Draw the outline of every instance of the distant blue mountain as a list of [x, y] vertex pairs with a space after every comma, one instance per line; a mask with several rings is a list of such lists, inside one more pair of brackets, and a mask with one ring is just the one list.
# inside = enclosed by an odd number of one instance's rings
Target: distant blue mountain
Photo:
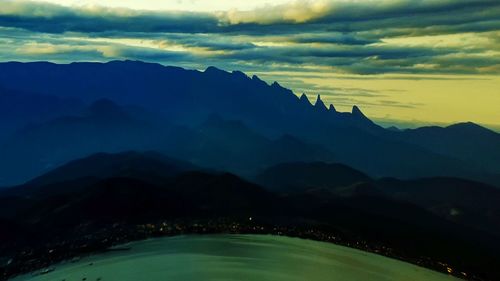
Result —
[[118, 152], [132, 149], [143, 150], [153, 146], [160, 136], [150, 134], [157, 131], [152, 126], [145, 122], [132, 118], [112, 102], [105, 100], [101, 100], [82, 110], [80, 114], [76, 112], [71, 115], [66, 115], [44, 122], [30, 125], [19, 130], [0, 145], [0, 153], [3, 157], [0, 161], [0, 181], [2, 185], [20, 183], [40, 174], [50, 170], [68, 161], [98, 152]]
[[202, 124], [192, 128], [173, 125], [166, 121], [150, 120], [154, 116], [142, 114], [140, 110], [129, 110], [103, 98], [95, 102], [82, 110], [73, 114], [56, 118], [52, 120], [23, 128], [6, 140], [0, 147], [0, 153], [3, 157], [0, 161], [0, 181], [2, 185], [18, 184], [55, 168], [69, 161], [99, 152], [115, 153], [131, 150], [156, 150], [210, 168], [229, 171], [248, 176], [270, 165], [291, 161], [332, 161], [334, 158], [331, 152], [321, 146], [311, 145], [288, 135], [272, 139], [255, 132], [239, 121], [227, 121], [216, 115], [211, 116]]
[[[15, 181], [24, 180], [40, 172], [41, 165], [49, 168], [79, 157], [98, 152], [114, 152], [126, 150], [159, 150], [173, 156], [206, 166], [225, 169], [245, 175], [270, 165], [290, 161], [332, 161], [344, 163], [375, 177], [390, 176], [402, 178], [411, 178], [427, 176], [459, 176], [500, 185], [500, 157], [490, 151], [499, 147], [498, 134], [481, 129], [436, 129], [441, 135], [434, 137], [433, 130], [397, 131], [384, 129], [373, 122], [356, 106], [349, 112], [338, 112], [334, 106], [327, 107], [318, 95], [314, 105], [303, 95], [299, 97], [276, 82], [269, 85], [255, 76], [249, 77], [239, 71], [227, 72], [210, 66], [204, 72], [135, 61], [113, 61], [108, 63], [86, 63], [54, 64], [45, 62], [25, 63], [0, 63], [0, 89], [23, 93], [35, 93], [41, 105], [58, 103], [50, 100], [70, 101], [74, 100], [89, 104], [101, 99], [89, 109], [72, 110], [73, 114], [54, 110], [55, 116], [49, 121], [40, 117], [40, 124], [24, 128], [0, 145], [0, 151], [8, 156], [0, 161], [0, 167], [6, 168], [1, 176], [4, 183], [12, 183], [13, 171], [20, 174]], [[14, 94], [12, 98], [6, 100], [4, 104], [13, 104], [18, 96]], [[481, 139], [482, 147], [472, 145], [477, 139]], [[20, 168], [31, 172], [19, 172]], [[213, 116], [219, 116], [219, 122]]]
[[472, 162], [483, 168], [498, 172], [500, 169], [500, 134], [470, 122], [456, 124], [446, 127], [425, 127], [405, 130], [391, 135], [393, 138], [403, 140], [409, 143], [415, 144], [430, 150], [439, 152], [442, 154]]
[[35, 93], [22, 92], [14, 90], [6, 89], [0, 87], [0, 142], [6, 137], [11, 134], [16, 130], [29, 124], [42, 122], [80, 110], [84, 107], [84, 103], [78, 99], [72, 98], [64, 98], [48, 95], [42, 95]]

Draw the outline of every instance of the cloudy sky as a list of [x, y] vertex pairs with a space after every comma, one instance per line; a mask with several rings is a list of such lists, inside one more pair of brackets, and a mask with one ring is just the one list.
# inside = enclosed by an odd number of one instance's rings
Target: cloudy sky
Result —
[[270, 82], [275, 80], [292, 89], [297, 94], [304, 92], [312, 98], [317, 94], [340, 110], [348, 110], [355, 104], [360, 106], [367, 115], [379, 121], [404, 125], [443, 124], [461, 121], [472, 121], [500, 129], [500, 0], [271, 0], [50, 0], [44, 1], [0, 0], [0, 61], [34, 61], [45, 60], [57, 62], [88, 61], [107, 61], [117, 59], [133, 59], [200, 69], [213, 65], [226, 70], [241, 70], [251, 75], [256, 74]]

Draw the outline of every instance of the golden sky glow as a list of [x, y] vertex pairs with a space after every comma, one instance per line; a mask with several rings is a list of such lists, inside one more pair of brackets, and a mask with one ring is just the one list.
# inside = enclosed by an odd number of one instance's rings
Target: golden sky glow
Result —
[[[471, 120], [489, 125], [498, 123], [500, 119], [500, 112], [499, 108], [500, 102], [500, 77], [496, 76], [451, 76], [444, 76], [436, 75], [419, 77], [414, 75], [403, 75], [374, 77], [370, 76], [360, 79], [333, 75], [325, 78], [315, 78], [303, 79], [309, 83], [338, 88], [350, 88], [355, 87], [369, 91], [375, 91], [382, 96], [361, 96], [355, 97], [355, 102], [361, 105], [367, 115], [380, 119], [397, 119], [411, 123], [423, 124], [430, 123], [454, 123]], [[348, 111], [354, 102], [348, 99], [344, 102], [333, 92], [323, 96], [326, 101], [334, 103], [341, 110]]]

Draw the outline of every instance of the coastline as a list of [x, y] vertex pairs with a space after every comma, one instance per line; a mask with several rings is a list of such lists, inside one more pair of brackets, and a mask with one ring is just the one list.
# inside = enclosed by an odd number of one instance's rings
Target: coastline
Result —
[[218, 234], [265, 235], [283, 236], [330, 243], [390, 258], [463, 279], [478, 281], [487, 281], [476, 275], [464, 272], [454, 268], [442, 261], [437, 261], [424, 257], [412, 257], [392, 248], [352, 237], [348, 237], [344, 234], [319, 227], [295, 226], [281, 226], [256, 223], [249, 220], [245, 221], [238, 221], [222, 219], [215, 221], [194, 221], [188, 222], [178, 221], [174, 222], [164, 221], [152, 223], [133, 225], [124, 225], [116, 224], [111, 227], [89, 235], [85, 235], [84, 239], [70, 241], [70, 240], [44, 245], [37, 249], [25, 250], [19, 254], [12, 257], [7, 266], [0, 267], [0, 280], [8, 280], [17, 276], [50, 268], [63, 262], [72, 262], [81, 258], [115, 250], [126, 251], [125, 244], [153, 238], [187, 235], [209, 235]]

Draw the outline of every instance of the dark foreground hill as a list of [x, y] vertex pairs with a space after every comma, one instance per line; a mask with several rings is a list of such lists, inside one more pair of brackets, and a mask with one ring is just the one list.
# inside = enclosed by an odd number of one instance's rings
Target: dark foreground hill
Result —
[[[173, 175], [183, 172], [192, 171], [201, 169], [190, 163], [170, 158], [155, 152], [136, 152], [130, 151], [115, 154], [103, 153], [94, 154], [88, 157], [75, 160], [33, 179], [23, 185], [7, 189], [2, 193], [18, 196], [44, 196], [45, 193], [49, 196], [76, 191], [76, 183], [81, 187], [89, 184], [97, 182], [103, 179], [124, 177], [136, 179], [154, 183], [159, 182]], [[70, 191], [63, 187], [69, 184], [68, 182], [72, 182]], [[59, 190], [56, 188], [64, 188]]]
[[[231, 174], [196, 170], [192, 165], [155, 154], [130, 152], [123, 154], [100, 154], [73, 162], [26, 184], [0, 192], [0, 222], [10, 230], [3, 235], [1, 254], [6, 258], [12, 257], [22, 249], [29, 249], [62, 243], [71, 245], [83, 237], [99, 237], [98, 233], [115, 225], [127, 225], [131, 227], [161, 221], [207, 221], [224, 218], [234, 221], [246, 221], [250, 218], [271, 225], [294, 229], [300, 226], [310, 229], [317, 229], [369, 244], [384, 245], [405, 257], [415, 259], [426, 257], [432, 260], [446, 262], [451, 266], [486, 276], [493, 280], [498, 276], [491, 268], [498, 262], [497, 253], [500, 248], [497, 236], [439, 216], [403, 196], [401, 200], [396, 200], [397, 191], [386, 192], [391, 188], [378, 186], [378, 182], [366, 182], [366, 186], [355, 189], [360, 192], [372, 188], [380, 189], [382, 193], [352, 192], [335, 193], [350, 183], [361, 184], [358, 180], [370, 180], [366, 176], [345, 166], [312, 164], [311, 169], [322, 167], [316, 176], [326, 170], [337, 170], [339, 181], [331, 186], [325, 185], [315, 189], [313, 183], [302, 189], [286, 194], [276, 193]], [[446, 196], [436, 197], [437, 202], [445, 202]], [[99, 167], [98, 172], [91, 167]], [[323, 178], [323, 183], [331, 181]]]
[[269, 168], [261, 172], [256, 178], [257, 182], [274, 190], [284, 192], [301, 191], [305, 191], [309, 189], [318, 188], [332, 189], [336, 187], [348, 186], [357, 183], [370, 181], [370, 177], [359, 171], [342, 164], [329, 164], [322, 162], [307, 163], [305, 162], [297, 162], [293, 163], [284, 163]]
[[319, 162], [311, 163], [288, 163], [276, 165], [261, 172], [255, 181], [271, 190], [283, 193], [308, 194], [313, 194], [319, 198], [328, 199], [334, 197], [367, 196], [385, 199], [388, 198], [401, 202], [411, 203], [445, 219], [466, 226], [497, 235], [500, 235], [500, 189], [489, 185], [464, 179], [439, 177], [408, 180], [400, 180], [392, 178], [374, 179], [359, 171], [342, 164], [328, 164]]

